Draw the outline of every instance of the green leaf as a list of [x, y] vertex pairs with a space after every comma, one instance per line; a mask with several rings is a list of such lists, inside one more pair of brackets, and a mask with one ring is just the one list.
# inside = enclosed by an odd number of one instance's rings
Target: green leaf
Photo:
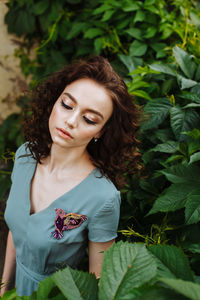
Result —
[[150, 84], [140, 79], [142, 78], [135, 76], [130, 84], [128, 84], [128, 90], [130, 93], [134, 90], [137, 90], [139, 88], [149, 87], [150, 85]]
[[181, 95], [179, 95], [179, 97], [187, 100], [191, 100], [193, 102], [200, 103], [200, 95], [198, 94], [189, 92], [189, 93], [187, 92]]
[[127, 5], [125, 2], [123, 6], [122, 4], [122, 10], [126, 12], [129, 12], [138, 10], [140, 8], [138, 4], [136, 3], [127, 2]]
[[104, 255], [103, 265], [101, 273], [99, 288], [99, 300], [113, 299], [120, 300], [127, 299], [131, 299], [131, 290], [142, 285], [152, 279], [156, 274], [156, 264], [154, 260], [152, 255], [147, 251], [146, 247], [142, 244], [124, 242], [120, 242], [115, 244], [106, 251]]
[[19, 37], [20, 36], [23, 34], [32, 33], [34, 31], [35, 25], [35, 18], [30, 12], [25, 10], [26, 11], [20, 11], [17, 16], [17, 18], [15, 24], [15, 31]]
[[162, 94], [164, 95], [169, 94], [169, 93], [171, 90], [173, 86], [174, 84], [175, 86], [175, 80], [174, 78], [170, 78], [170, 79], [164, 81], [162, 85]]
[[138, 97], [146, 99], [151, 101], [152, 100], [148, 93], [142, 90], [133, 90], [129, 92], [131, 93], [129, 94], [133, 95], [138, 96]]
[[158, 50], [160, 51], [157, 51], [156, 56], [156, 58], [159, 58], [157, 59], [162, 58], [167, 56], [167, 55], [166, 51], [162, 50]]
[[171, 67], [168, 65], [166, 65], [162, 63], [158, 64], [156, 63], [148, 66], [150, 67], [150, 68], [156, 71], [166, 74], [170, 75], [175, 76], [177, 75], [176, 70]]
[[137, 58], [121, 54], [118, 54], [118, 56], [121, 61], [125, 65], [129, 72], [131, 72], [136, 69], [136, 68], [142, 64], [142, 60], [141, 58]]
[[169, 112], [172, 106], [168, 98], [154, 98], [156, 99], [152, 99], [152, 101], [147, 103], [144, 109], [145, 114], [146, 114], [149, 119], [146, 121], [142, 123], [141, 128], [144, 130], [155, 128], [157, 128], [166, 118], [169, 114]]
[[44, 300], [49, 299], [48, 296], [52, 289], [55, 285], [53, 281], [52, 277], [49, 277], [45, 279], [41, 282], [40, 282], [37, 292], [37, 298], [41, 300]]
[[36, 15], [40, 15], [44, 13], [47, 9], [49, 5], [49, 0], [42, 0], [44, 1], [40, 1], [36, 3], [35, 3], [33, 8], [35, 16]]
[[178, 149], [178, 142], [172, 141], [168, 140], [170, 141], [168, 141], [165, 143], [159, 144], [155, 147], [151, 149], [151, 151], [156, 152], [172, 153], [175, 153]]
[[200, 285], [192, 282], [186, 281], [179, 279], [162, 278], [159, 280], [163, 282], [166, 284], [171, 288], [192, 300], [200, 300]]
[[103, 48], [103, 42], [101, 37], [97, 38], [96, 38], [94, 42], [94, 44], [95, 50], [97, 54], [101, 54], [100, 53]]
[[155, 43], [151, 43], [150, 46], [153, 50], [158, 51], [163, 50], [166, 46], [167, 48], [167, 44], [158, 42], [153, 42]]
[[144, 55], [146, 53], [147, 49], [147, 45], [144, 43], [138, 42], [140, 41], [135, 40], [130, 46], [129, 50], [130, 54], [131, 55], [135, 56], [139, 56], [139, 57]]
[[163, 193], [158, 197], [154, 203], [152, 208], [147, 215], [153, 214], [159, 212], [164, 212], [175, 211], [184, 207], [188, 195], [195, 187], [195, 185], [188, 184], [184, 183], [180, 183], [178, 184], [172, 184], [169, 188], [165, 189]]
[[200, 27], [200, 17], [198, 13], [194, 10], [192, 11], [190, 11], [190, 17], [192, 21], [192, 23], [199, 27]]
[[154, 37], [157, 31], [157, 28], [154, 26], [149, 26], [146, 31], [144, 35], [144, 37], [148, 39], [149, 38], [150, 38]]
[[79, 22], [74, 22], [71, 27], [71, 29], [67, 35], [66, 33], [66, 40], [69, 40], [74, 38], [78, 36], [80, 32], [82, 32], [85, 25], [85, 23]]
[[94, 15], [101, 14], [101, 13], [106, 11], [110, 9], [112, 7], [108, 4], [103, 4], [103, 5], [95, 9], [92, 13]]
[[79, 270], [74, 270], [69, 267], [68, 267], [63, 270], [57, 272], [52, 275], [52, 278], [55, 283], [61, 291], [65, 297], [69, 300], [75, 300], [73, 299], [81, 300], [85, 299], [83, 300], [97, 299], [97, 281], [94, 275], [92, 274], [88, 274], [87, 272], [77, 271]]
[[179, 278], [185, 280], [192, 281], [194, 280], [192, 272], [190, 268], [188, 259], [187, 258], [181, 248], [178, 248], [174, 246], [166, 245], [159, 245], [155, 246], [149, 246], [148, 249], [156, 258], [156, 260], [158, 268], [158, 276], [160, 277]]
[[141, 22], [145, 20], [145, 16], [146, 16], [143, 10], [137, 10], [136, 14], [134, 18], [134, 23], [139, 22]]
[[105, 11], [105, 12], [101, 20], [103, 22], [105, 22], [109, 20], [115, 12], [115, 10], [109, 10]]
[[176, 45], [173, 49], [173, 53], [177, 62], [179, 65], [184, 74], [190, 79], [192, 79], [194, 75], [194, 73], [196, 69], [196, 65], [193, 60], [193, 55], [191, 55], [186, 52], [182, 49], [177, 46]]
[[200, 152], [198, 152], [194, 153], [194, 154], [190, 156], [190, 161], [189, 162], [190, 164], [200, 160]]
[[200, 170], [198, 166], [192, 165], [186, 165], [178, 164], [180, 165], [175, 165], [168, 168], [159, 172], [165, 175], [168, 180], [173, 183], [184, 183], [186, 184], [191, 182], [191, 184], [200, 184]]
[[180, 83], [181, 90], [188, 89], [197, 85], [199, 83], [193, 80], [189, 79], [188, 79], [178, 74], [177, 77]]
[[185, 216], [186, 224], [192, 224], [196, 223], [200, 221], [200, 189], [196, 189], [196, 190], [191, 192], [188, 196], [187, 201], [185, 207], [186, 207], [185, 212]]
[[184, 120], [185, 116], [184, 112], [181, 108], [180, 106], [174, 106], [176, 107], [172, 107], [170, 111], [170, 119], [171, 127], [177, 139], [179, 139], [181, 134], [184, 130]]
[[93, 38], [99, 35], [102, 35], [103, 34], [103, 30], [102, 30], [99, 28], [89, 28], [86, 32], [85, 31], [84, 38], [94, 39]]
[[170, 113], [170, 121], [171, 127], [177, 139], [180, 140], [184, 139], [184, 136], [181, 134], [186, 131], [191, 130], [196, 127], [199, 127], [200, 118], [199, 115], [195, 110], [189, 109], [186, 111], [184, 111], [181, 107], [177, 105], [177, 106], [171, 108]]
[[187, 243], [185, 244], [184, 242], [183, 248], [188, 250], [192, 252], [192, 253], [196, 253], [200, 254], [200, 243]]
[[187, 104], [187, 105], [182, 108], [184, 109], [189, 108], [193, 108], [200, 107], [200, 104], [196, 103], [189, 103], [191, 104]]
[[189, 299], [181, 295], [176, 293], [176, 292], [169, 289], [158, 287], [160, 286], [154, 286], [149, 289], [149, 290], [142, 292], [141, 294], [140, 296], [137, 296], [131, 299], [138, 300], [187, 300]]
[[130, 36], [142, 41], [143, 39], [142, 30], [141, 30], [137, 28], [128, 28], [130, 29], [126, 29], [125, 32], [129, 34]]

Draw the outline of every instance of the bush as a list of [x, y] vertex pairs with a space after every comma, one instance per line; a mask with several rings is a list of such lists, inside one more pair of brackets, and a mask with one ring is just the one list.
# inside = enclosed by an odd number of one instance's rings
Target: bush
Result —
[[[119, 239], [131, 242], [143, 242], [145, 244], [119, 243], [106, 252], [101, 279], [98, 287], [94, 276], [68, 269], [57, 273], [42, 283], [37, 293], [48, 293], [64, 295], [70, 299], [69, 290], [65, 290], [59, 274], [65, 274], [65, 284], [77, 275], [79, 279], [75, 282], [74, 295], [79, 295], [77, 299], [90, 299], [82, 295], [85, 280], [89, 282], [88, 293], [98, 294], [100, 299], [111, 297], [115, 299], [133, 299], [153, 299], [157, 298], [198, 299], [199, 295], [198, 279], [200, 275], [198, 266], [200, 259], [200, 210], [199, 201], [200, 191], [199, 187], [200, 179], [200, 119], [199, 115], [200, 101], [200, 35], [199, 31], [200, 23], [199, 3], [195, 1], [165, 0], [112, 1], [108, 0], [97, 1], [67, 0], [40, 0], [13, 0], [8, 3], [9, 9], [5, 19], [9, 31], [23, 37], [23, 43], [16, 53], [21, 63], [21, 68], [25, 75], [32, 77], [31, 88], [50, 74], [75, 59], [95, 54], [106, 56], [111, 62], [116, 71], [123, 77], [131, 94], [135, 96], [136, 102], [144, 111], [139, 137], [141, 141], [140, 149], [144, 170], [140, 179], [135, 176], [127, 176], [128, 183], [122, 191], [122, 207]], [[1, 155], [9, 148], [12, 152], [23, 140], [19, 132], [19, 122], [21, 115], [8, 117], [0, 129], [4, 133], [1, 142]], [[135, 273], [132, 261], [126, 266], [126, 251], [136, 251], [141, 248], [145, 255], [141, 258], [139, 271]], [[124, 270], [123, 287], [117, 285], [122, 269], [107, 276], [106, 273], [114, 267], [110, 265], [113, 260], [119, 261], [123, 256]], [[5, 174], [0, 184], [5, 187], [0, 197], [4, 198], [9, 186], [8, 176]], [[148, 266], [143, 266], [146, 254], [152, 262], [152, 271], [145, 271]], [[30, 51], [36, 45], [35, 58], [31, 58]], [[9, 172], [9, 168], [5, 165], [3, 172]], [[28, 99], [22, 99], [22, 108]], [[113, 284], [109, 283], [109, 278], [113, 278]], [[178, 264], [179, 259], [183, 261]]]

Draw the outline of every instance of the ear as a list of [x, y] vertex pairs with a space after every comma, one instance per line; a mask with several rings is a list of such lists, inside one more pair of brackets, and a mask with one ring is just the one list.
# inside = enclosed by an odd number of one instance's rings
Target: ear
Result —
[[94, 138], [99, 139], [103, 134], [104, 133], [106, 128], [104, 126], [102, 129]]

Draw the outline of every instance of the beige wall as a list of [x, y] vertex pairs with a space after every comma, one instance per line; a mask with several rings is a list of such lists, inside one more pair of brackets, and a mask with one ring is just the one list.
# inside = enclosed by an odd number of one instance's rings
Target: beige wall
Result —
[[0, 0], [0, 123], [10, 114], [14, 112], [18, 112], [19, 108], [16, 104], [16, 100], [23, 92], [27, 87], [26, 80], [20, 71], [19, 63], [19, 59], [14, 56], [15, 49], [17, 49], [20, 41], [21, 40], [14, 35], [8, 34], [6, 25], [4, 23], [4, 17], [7, 11], [7, 6], [4, 4], [9, 1]]

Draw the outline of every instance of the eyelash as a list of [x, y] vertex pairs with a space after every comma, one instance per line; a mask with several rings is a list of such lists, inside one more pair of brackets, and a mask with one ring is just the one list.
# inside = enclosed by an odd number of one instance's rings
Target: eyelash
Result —
[[[84, 116], [85, 117], [83, 117], [86, 122], [87, 123], [92, 125], [96, 125], [96, 122], [90, 120]], [[72, 108], [64, 103], [63, 99], [61, 102], [61, 104], [62, 106], [67, 109], [71, 110]]]

